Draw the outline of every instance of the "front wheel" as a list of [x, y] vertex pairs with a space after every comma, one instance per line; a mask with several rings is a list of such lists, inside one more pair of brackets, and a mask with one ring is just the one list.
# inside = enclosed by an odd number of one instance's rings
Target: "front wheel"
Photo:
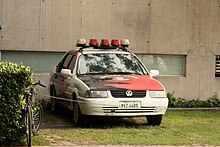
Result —
[[81, 125], [83, 117], [83, 115], [81, 113], [79, 105], [77, 102], [74, 102], [73, 107], [73, 124], [77, 126]]
[[147, 116], [147, 119], [148, 125], [153, 126], [159, 126], [161, 124], [162, 120], [162, 115], [149, 115], [151, 116]]

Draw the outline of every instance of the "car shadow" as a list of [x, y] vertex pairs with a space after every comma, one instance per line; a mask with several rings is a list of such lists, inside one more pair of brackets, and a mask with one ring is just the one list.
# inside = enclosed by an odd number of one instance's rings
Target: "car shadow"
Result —
[[118, 117], [100, 117], [94, 116], [96, 117], [86, 116], [84, 119], [84, 123], [78, 126], [74, 126], [72, 122], [72, 111], [68, 110], [63, 108], [59, 110], [59, 112], [55, 114], [51, 112], [50, 108], [48, 107], [44, 109], [43, 121], [41, 129], [46, 129], [51, 128], [55, 129], [66, 128], [72, 128], [76, 127], [85, 128], [97, 128], [101, 129], [110, 128], [120, 127], [133, 128], [138, 128], [147, 125], [147, 122], [145, 117], [122, 117], [124, 118]]

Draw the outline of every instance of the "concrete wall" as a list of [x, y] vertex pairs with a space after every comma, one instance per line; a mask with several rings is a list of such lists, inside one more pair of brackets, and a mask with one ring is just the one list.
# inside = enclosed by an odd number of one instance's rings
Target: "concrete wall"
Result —
[[[220, 0], [0, 0], [0, 21], [3, 22], [4, 28], [0, 33], [0, 50], [17, 50], [40, 51], [65, 51], [74, 48], [75, 40], [82, 37], [87, 39], [92, 38], [126, 38], [130, 39], [131, 45], [131, 51], [136, 53], [155, 54], [173, 54], [186, 56], [186, 73], [185, 77], [164, 76], [158, 78], [165, 86], [168, 92], [174, 91], [176, 96], [187, 98], [206, 98], [215, 94], [215, 92], [220, 93], [220, 78], [215, 78], [215, 55], [220, 55]], [[49, 77], [46, 73], [45, 77]]]
[[[182, 97], [187, 98], [206, 98], [210, 96], [214, 95], [215, 92], [220, 93], [220, 79], [215, 77], [215, 55], [218, 55], [220, 50], [219, 45], [220, 38], [219, 37], [220, 33], [219, 27], [220, 1], [216, 0], [191, 0], [187, 1], [182, 1], [183, 4], [181, 8], [175, 7], [169, 7], [168, 10], [170, 11], [165, 11], [158, 17], [163, 17], [168, 16], [169, 20], [165, 26], [160, 26], [167, 28], [165, 33], [160, 37], [155, 37], [155, 39], [162, 38], [160, 42], [170, 42], [172, 43], [167, 45], [163, 43], [164, 49], [167, 53], [171, 53], [185, 54], [187, 59], [186, 66], [186, 77], [166, 77], [168, 78], [162, 77], [160, 78], [163, 83], [163, 80], [168, 90], [174, 89], [176, 94]], [[158, 45], [158, 49], [157, 46], [151, 47], [156, 50], [162, 49], [162, 46]], [[169, 5], [170, 6], [174, 5], [177, 1], [173, 0]], [[178, 17], [178, 11], [182, 11], [183, 15]], [[175, 18], [175, 17], [180, 18], [181, 16], [182, 21]], [[172, 27], [173, 25], [178, 27], [180, 29], [174, 29], [177, 27]], [[168, 40], [171, 36], [172, 41]], [[166, 37], [167, 33], [170, 37]], [[164, 31], [156, 29], [161, 32]], [[163, 5], [168, 5], [167, 3]]]

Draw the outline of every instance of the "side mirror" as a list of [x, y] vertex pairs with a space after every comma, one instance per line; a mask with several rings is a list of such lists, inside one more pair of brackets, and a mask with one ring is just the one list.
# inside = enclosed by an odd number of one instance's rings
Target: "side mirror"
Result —
[[151, 77], [155, 77], [159, 75], [159, 70], [150, 70], [150, 73]]
[[62, 68], [61, 73], [68, 76], [72, 76], [71, 70], [69, 69], [63, 69]]

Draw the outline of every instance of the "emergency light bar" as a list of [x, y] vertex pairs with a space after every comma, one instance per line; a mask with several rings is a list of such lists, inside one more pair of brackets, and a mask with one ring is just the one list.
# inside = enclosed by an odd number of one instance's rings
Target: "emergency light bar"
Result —
[[110, 40], [108, 39], [102, 39], [100, 43], [100, 47], [99, 44], [99, 43], [97, 39], [94, 38], [89, 40], [89, 44], [87, 46], [86, 41], [85, 39], [77, 39], [77, 43], [76, 46], [79, 47], [87, 48], [90, 47], [96, 47], [100, 48], [102, 47], [117, 48], [117, 47], [122, 48], [128, 47], [130, 43], [128, 39], [122, 39], [121, 41], [118, 39], [113, 39], [112, 38], [111, 43], [110, 45]]

